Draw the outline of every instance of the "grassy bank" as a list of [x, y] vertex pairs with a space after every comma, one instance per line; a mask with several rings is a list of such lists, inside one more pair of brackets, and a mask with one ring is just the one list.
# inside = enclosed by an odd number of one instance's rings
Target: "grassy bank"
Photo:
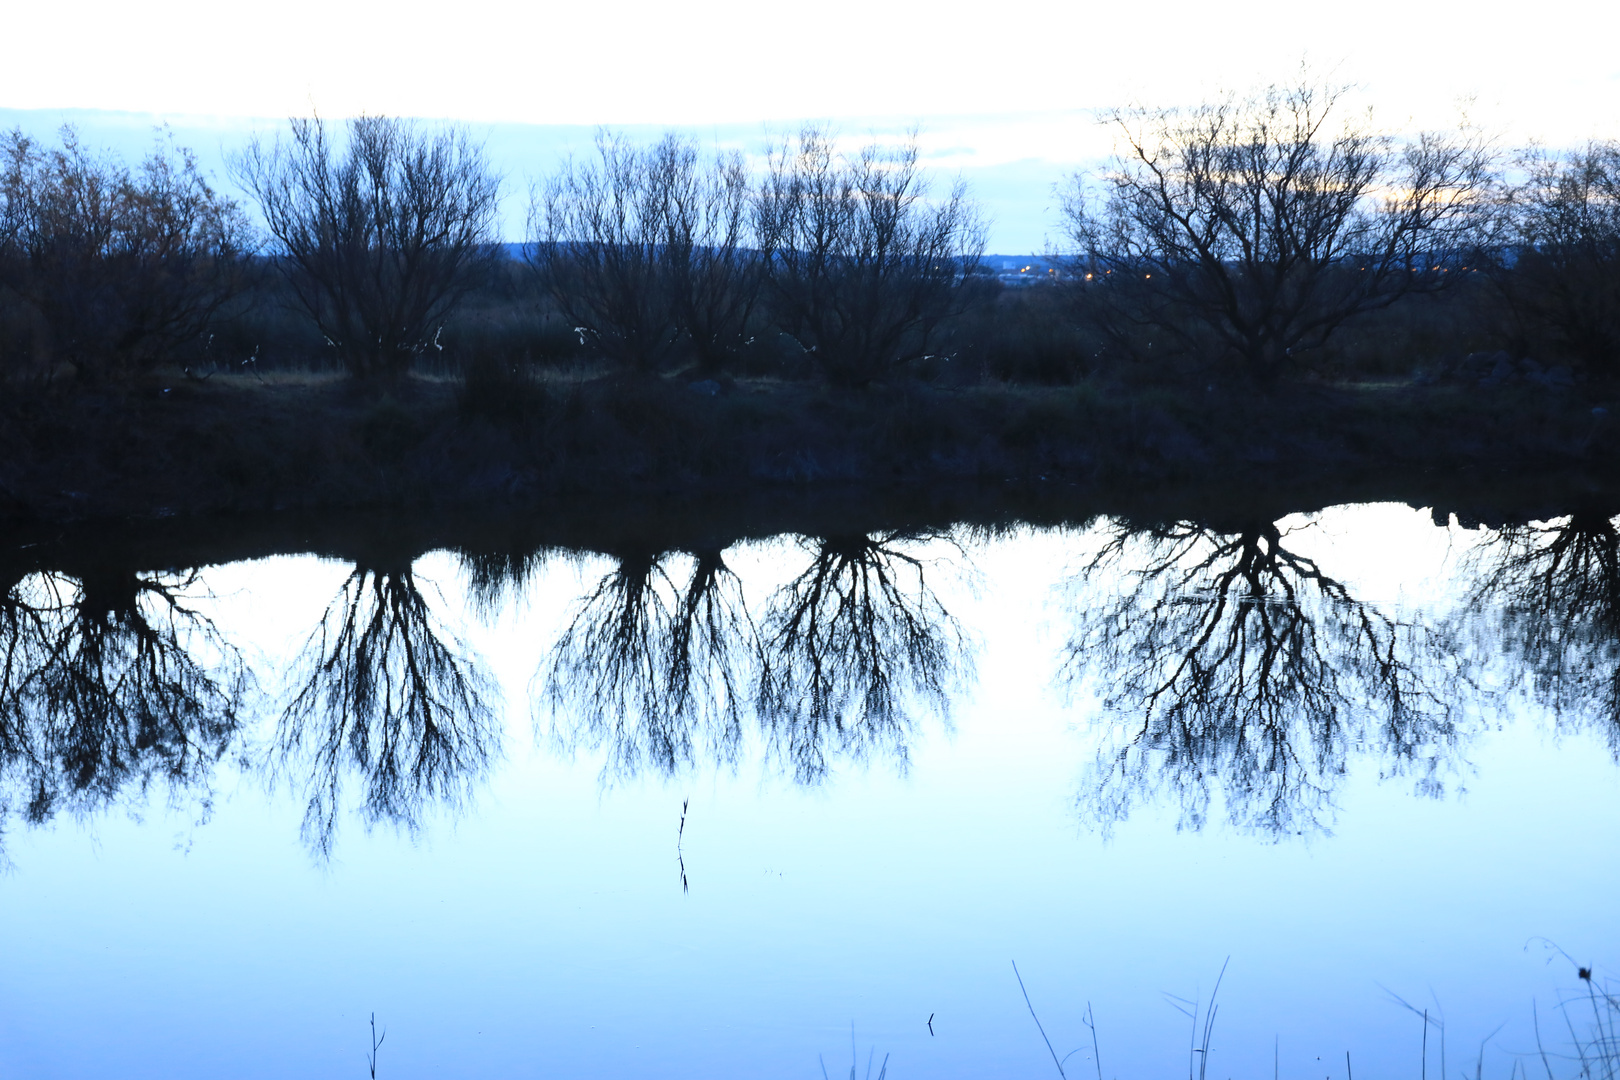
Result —
[[15, 395], [0, 405], [0, 519], [42, 521], [360, 507], [468, 506], [533, 503], [556, 497], [737, 496], [838, 486], [928, 488], [964, 485], [1074, 485], [1096, 489], [1217, 484], [1225, 488], [1347, 482], [1416, 473], [1580, 473], [1606, 479], [1616, 460], [1615, 422], [1589, 401], [1569, 394], [1440, 385], [1284, 385], [1268, 391], [1088, 383], [1064, 387], [899, 384], [856, 392], [770, 379], [691, 383], [668, 378], [521, 378], [484, 374], [464, 382], [414, 378], [382, 396], [338, 379], [308, 376], [153, 379], [120, 392]]

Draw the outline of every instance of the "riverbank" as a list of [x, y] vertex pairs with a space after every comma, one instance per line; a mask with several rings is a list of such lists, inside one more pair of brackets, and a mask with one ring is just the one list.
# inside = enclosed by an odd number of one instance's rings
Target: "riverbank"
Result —
[[1573, 394], [1435, 386], [1284, 386], [1268, 392], [1094, 384], [1057, 388], [905, 384], [850, 393], [775, 379], [732, 383], [616, 379], [476, 382], [414, 379], [386, 396], [361, 391], [346, 381], [311, 377], [261, 380], [220, 376], [205, 382], [160, 379], [123, 392], [15, 396], [0, 407], [0, 519], [14, 523], [325, 510], [508, 507], [563, 501], [794, 499], [828, 489], [948, 490], [1067, 487], [1141, 495], [1157, 488], [1397, 487], [1414, 475], [1456, 476], [1489, 488], [1495, 477], [1567, 476], [1567, 486], [1606, 485], [1618, 470], [1620, 436], [1604, 408]]

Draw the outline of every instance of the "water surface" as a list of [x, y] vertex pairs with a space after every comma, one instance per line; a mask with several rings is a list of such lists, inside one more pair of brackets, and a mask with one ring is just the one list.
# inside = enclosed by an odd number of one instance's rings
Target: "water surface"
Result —
[[555, 542], [420, 547], [386, 526], [242, 561], [41, 544], [6, 555], [0, 716], [6, 874], [0, 878], [0, 1072], [27, 1077], [366, 1076], [370, 1014], [385, 1031], [377, 1076], [819, 1076], [886, 1061], [889, 1077], [1056, 1076], [1011, 965], [1071, 1076], [1119, 1077], [1181, 1075], [1209, 1029], [1209, 1075], [1341, 1075], [1347, 1051], [1364, 1077], [1420, 1071], [1427, 1009], [1429, 1069], [1474, 1067], [1503, 1076], [1535, 1049], [1531, 1001], [1547, 1026], [1577, 978], [1555, 944], [1600, 969], [1613, 962], [1620, 681], [1620, 546], [1606, 506], [1465, 523], [1426, 508], [1370, 503], [1286, 516], [836, 529], [813, 535], [635, 528]]

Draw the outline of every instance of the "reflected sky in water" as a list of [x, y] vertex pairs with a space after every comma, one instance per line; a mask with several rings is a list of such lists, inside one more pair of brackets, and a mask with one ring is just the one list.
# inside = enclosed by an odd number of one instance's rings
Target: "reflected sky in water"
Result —
[[1187, 1066], [1191, 1024], [1170, 996], [1206, 1002], [1225, 960], [1210, 1074], [1319, 1075], [1416, 1073], [1423, 1023], [1393, 996], [1444, 1019], [1448, 1070], [1472, 1065], [1485, 1037], [1485, 1075], [1509, 1075], [1515, 1052], [1534, 1052], [1531, 998], [1546, 1017], [1576, 972], [1539, 938], [1612, 966], [1619, 859], [1606, 832], [1620, 809], [1620, 580], [1609, 507], [1500, 528], [1437, 527], [1430, 512], [1381, 504], [1271, 520], [1098, 521], [1083, 529], [849, 533], [672, 547], [421, 554], [379, 544], [360, 562], [291, 555], [192, 571], [1, 566], [0, 750], [6, 873], [0, 880], [0, 1075], [363, 1077], [369, 1013], [387, 1030], [379, 1077], [532, 1075], [821, 1076], [874, 1052], [894, 1077], [1027, 1077], [1057, 1073], [1014, 981], [1012, 960], [1071, 1076], [1096, 1076], [1085, 1009], [1094, 1013], [1104, 1076], [1175, 1075]]

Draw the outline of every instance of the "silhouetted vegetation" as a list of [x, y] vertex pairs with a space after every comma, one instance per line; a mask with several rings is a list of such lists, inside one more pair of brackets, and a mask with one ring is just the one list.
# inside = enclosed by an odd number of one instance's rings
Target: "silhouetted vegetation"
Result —
[[694, 145], [671, 134], [650, 150], [629, 145], [622, 137], [604, 133], [598, 136], [596, 162], [568, 165], [549, 181], [531, 209], [531, 240], [527, 257], [546, 293], [595, 353], [640, 373], [654, 373], [672, 360], [694, 359], [704, 372], [719, 373], [743, 349], [758, 296], [764, 260], [754, 244], [754, 194], [743, 158], [735, 153], [704, 161]]
[[929, 204], [915, 140], [892, 150], [872, 144], [853, 157], [840, 155], [825, 132], [807, 130], [772, 154], [759, 201], [758, 241], [764, 255], [773, 313], [778, 326], [814, 357], [818, 371], [835, 385], [860, 386], [892, 375], [901, 364], [925, 356], [939, 323], [962, 310], [975, 293], [967, 286], [984, 245], [983, 227], [960, 182], [940, 202]]
[[191, 154], [162, 138], [136, 171], [83, 145], [72, 128], [63, 128], [60, 147], [46, 149], [14, 130], [0, 146], [0, 383], [50, 380], [63, 365], [82, 383], [107, 382], [168, 362], [187, 360], [223, 306], [248, 283], [243, 260], [252, 246], [244, 216], [233, 202], [216, 193], [200, 173]]
[[399, 119], [365, 116], [347, 122], [345, 147], [334, 147], [326, 123], [318, 118], [292, 120], [288, 142], [254, 143], [234, 165], [243, 184], [255, 197], [274, 243], [269, 252], [304, 312], [341, 356], [351, 375], [369, 379], [400, 376], [434, 341], [447, 316], [480, 279], [497, 254], [493, 229], [500, 183], [464, 130], [452, 129], [429, 133]]
[[[965, 187], [930, 182], [915, 139], [855, 146], [811, 128], [755, 159], [672, 135], [646, 146], [604, 131], [594, 154], [537, 183], [525, 244], [500, 246], [492, 230], [502, 182], [465, 131], [368, 116], [337, 127], [310, 117], [234, 163], [269, 232], [253, 240], [240, 210], [208, 186], [185, 151], [164, 145], [134, 173], [66, 136], [57, 150], [11, 134], [0, 196], [0, 515], [11, 518], [383, 503], [523, 501], [549, 492], [838, 483], [1118, 483], [1275, 473], [1330, 475], [1411, 468], [1612, 469], [1616, 285], [1620, 232], [1614, 146], [1521, 155], [1510, 183], [1490, 143], [1471, 131], [1397, 136], [1350, 112], [1341, 91], [1308, 80], [1186, 110], [1117, 112], [1123, 154], [1095, 183], [1076, 179], [1062, 213], [1074, 250], [1025, 276], [983, 256], [984, 224]], [[339, 373], [377, 388], [355, 396]]]
[[1306, 81], [1246, 101], [1229, 99], [1187, 110], [1121, 112], [1112, 118], [1125, 146], [1096, 197], [1080, 182], [1064, 203], [1066, 226], [1082, 257], [1075, 270], [1081, 313], [1117, 347], [1131, 354], [1190, 352], [1219, 363], [1229, 356], [1255, 378], [1274, 379], [1354, 316], [1390, 306], [1408, 293], [1437, 289], [1479, 262], [1490, 216], [1491, 162], [1487, 147], [1476, 138], [1424, 134], [1401, 147], [1360, 119], [1335, 115], [1343, 92]]
[[1612, 377], [1620, 360], [1620, 143], [1594, 143], [1563, 158], [1537, 150], [1520, 161], [1528, 178], [1507, 193], [1512, 239], [1495, 265], [1493, 275], [1513, 315], [1516, 344], [1554, 357], [1570, 359], [1605, 377]]

